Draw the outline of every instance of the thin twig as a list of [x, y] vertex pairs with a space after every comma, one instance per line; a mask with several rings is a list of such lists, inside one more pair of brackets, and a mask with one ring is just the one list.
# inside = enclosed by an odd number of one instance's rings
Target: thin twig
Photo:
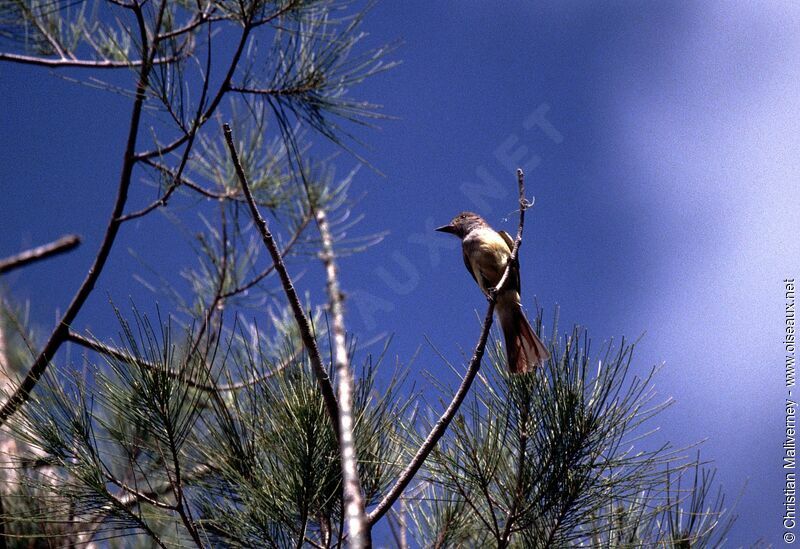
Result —
[[254, 221], [271, 256], [297, 323], [304, 344], [306, 348], [332, 424], [337, 437], [339, 436], [339, 409], [332, 385], [322, 360], [316, 340], [312, 333], [310, 323], [304, 311], [292, 281], [287, 271], [276, 243], [257, 207], [236, 150], [230, 127], [225, 123], [224, 128], [224, 134], [236, 172], [241, 184]]
[[209, 87], [211, 64], [211, 41], [210, 28], [209, 26], [208, 48], [206, 61], [205, 74], [203, 81], [201, 93], [196, 113], [190, 129], [188, 133], [188, 142], [185, 148], [178, 168], [171, 183], [167, 187], [163, 195], [153, 203], [146, 207], [140, 210], [121, 217], [120, 221], [123, 222], [143, 216], [160, 206], [165, 206], [173, 192], [177, 189], [181, 182], [181, 176], [186, 166], [196, 137], [196, 133], [201, 124], [201, 118]]
[[354, 417], [353, 404], [354, 382], [348, 356], [342, 299], [342, 295], [339, 285], [336, 261], [332, 237], [325, 210], [320, 208], [315, 211], [322, 242], [321, 258], [325, 267], [327, 282], [327, 290], [333, 323], [334, 362], [336, 366], [338, 385], [339, 419], [339, 442], [341, 463], [343, 475], [344, 507], [350, 547], [356, 549], [371, 547], [371, 537], [364, 509], [364, 501], [357, 466], [357, 459], [354, 440]]
[[[268, 265], [263, 271], [247, 282], [229, 291], [222, 294], [222, 297], [226, 299], [244, 292], [250, 289], [274, 271], [274, 265]], [[299, 224], [281, 252], [281, 256], [285, 258], [292, 248], [295, 245], [303, 231], [311, 220], [311, 214], [306, 214], [300, 224]]]
[[[244, 380], [224, 385], [218, 385], [214, 386], [202, 383], [192, 379], [182, 372], [167, 370], [166, 374], [171, 378], [185, 383], [192, 388], [208, 392], [215, 391], [233, 391], [252, 386], [267, 380], [281, 371], [294, 362], [302, 349], [297, 347], [292, 354], [269, 371], [263, 374]], [[144, 359], [135, 357], [123, 350], [86, 337], [80, 334], [70, 330], [67, 335], [67, 340], [100, 354], [105, 355], [127, 364], [137, 365], [150, 370], [163, 370], [163, 368]]]
[[512, 266], [516, 260], [523, 234], [525, 210], [529, 205], [525, 198], [523, 170], [517, 169], [520, 210], [518, 232], [508, 261], [504, 273], [494, 291], [490, 293], [489, 302], [478, 341], [462, 382], [449, 405], [432, 429], [412, 459], [400, 475], [395, 483], [378, 505], [368, 516], [370, 527], [374, 525], [391, 507], [414, 477], [431, 451], [443, 435], [464, 399], [479, 369], [492, 323], [497, 291], [502, 289], [508, 278]]
[[318, 87], [315, 85], [306, 84], [301, 86], [292, 86], [285, 88], [254, 88], [242, 87], [234, 85], [230, 85], [230, 91], [248, 95], [273, 96], [275, 97], [300, 95], [309, 93], [315, 90]]
[[198, 530], [191, 513], [186, 497], [184, 489], [179, 456], [179, 450], [174, 430], [174, 425], [168, 425], [167, 431], [169, 446], [169, 450], [172, 460], [174, 475], [174, 482], [167, 471], [176, 501], [176, 509], [183, 523], [197, 547], [202, 548], [203, 544]]
[[[208, 189], [188, 178], [184, 175], [178, 177], [176, 171], [169, 167], [157, 162], [150, 158], [145, 158], [140, 161], [156, 169], [166, 176], [173, 179], [180, 184], [189, 188], [208, 198], [220, 200], [229, 199], [233, 199], [236, 195], [231, 192], [216, 192]], [[161, 205], [161, 199], [158, 199], [148, 207], [154, 208]]]
[[160, 39], [171, 39], [186, 33], [190, 32], [201, 25], [225, 20], [226, 16], [212, 16], [214, 9], [209, 5], [210, 10], [206, 12], [200, 12], [194, 15], [192, 19], [183, 26], [161, 34]]
[[[113, 504], [109, 503], [99, 510], [101, 514], [92, 521], [88, 530], [83, 533], [86, 543], [90, 542], [97, 533], [102, 525], [106, 515], [104, 513], [110, 512], [114, 507], [125, 510], [129, 514], [134, 506], [143, 501], [147, 502], [170, 491], [171, 487], [170, 483], [166, 482], [160, 486], [145, 493], [139, 493], [135, 492], [126, 486], [121, 486], [125, 492], [118, 496], [106, 493], [106, 497], [112, 500]], [[189, 481], [200, 479], [211, 473], [211, 468], [207, 465], [201, 464], [194, 467], [191, 471], [184, 475], [184, 480]]]
[[155, 507], [171, 511], [176, 511], [176, 505], [163, 502], [157, 499], [158, 494], [149, 494], [138, 491], [136, 488], [131, 487], [108, 472], [103, 472], [106, 479], [123, 490], [124, 494], [121, 499], [129, 498], [131, 502], [143, 502]]
[[[229, 90], [230, 84], [241, 57], [243, 54], [251, 32], [253, 28], [250, 24], [245, 24], [237, 46], [230, 63], [226, 74], [215, 95], [211, 101], [198, 122], [198, 128], [205, 124], [211, 117], [225, 95]], [[152, 150], [140, 153], [136, 155], [137, 160], [142, 160], [157, 157], [161, 157], [173, 151], [185, 143], [188, 139], [188, 134], [183, 134], [167, 145], [159, 146]]]
[[2, 274], [24, 266], [30, 263], [72, 250], [78, 246], [81, 241], [79, 236], [74, 235], [66, 235], [53, 242], [30, 249], [10, 257], [4, 259], [0, 259], [0, 274]]
[[324, 549], [326, 548], [307, 536], [304, 536], [300, 543], [304, 543], [302, 542], [309, 543], [309, 544], [316, 549]]

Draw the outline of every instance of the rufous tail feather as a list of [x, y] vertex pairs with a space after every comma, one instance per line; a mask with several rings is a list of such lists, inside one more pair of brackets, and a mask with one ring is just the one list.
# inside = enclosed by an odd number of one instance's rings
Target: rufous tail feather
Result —
[[513, 373], [523, 373], [531, 371], [540, 366], [550, 358], [550, 353], [542, 342], [534, 332], [519, 304], [516, 300], [502, 299], [498, 301], [496, 309], [504, 336], [509, 370]]

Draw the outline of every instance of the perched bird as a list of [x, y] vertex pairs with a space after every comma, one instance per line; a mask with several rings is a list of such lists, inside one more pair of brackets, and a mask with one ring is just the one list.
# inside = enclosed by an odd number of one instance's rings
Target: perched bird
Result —
[[[447, 225], [437, 228], [436, 231], [451, 233], [462, 240], [463, 258], [466, 267], [486, 296], [499, 283], [510, 258], [514, 242], [510, 235], [504, 231], [496, 231], [480, 216], [471, 212], [462, 212]], [[509, 368], [512, 373], [524, 373], [532, 370], [550, 358], [550, 353], [532, 329], [521, 308], [519, 264], [517, 260], [511, 267], [511, 271], [503, 288], [496, 296], [495, 308], [504, 336]]]

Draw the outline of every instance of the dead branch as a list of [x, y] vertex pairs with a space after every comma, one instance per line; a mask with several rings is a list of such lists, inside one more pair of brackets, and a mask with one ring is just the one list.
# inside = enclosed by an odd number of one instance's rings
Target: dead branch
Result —
[[348, 357], [342, 295], [339, 285], [335, 253], [333, 247], [333, 241], [325, 210], [320, 208], [315, 212], [322, 241], [321, 259], [325, 267], [327, 282], [327, 290], [332, 318], [334, 353], [338, 384], [339, 422], [340, 435], [339, 439], [340, 455], [343, 477], [344, 507], [350, 548], [360, 549], [371, 546], [371, 536], [364, 509], [364, 501], [357, 466], [357, 459], [354, 441], [354, 415], [353, 406], [354, 380]]
[[74, 235], [66, 235], [53, 242], [30, 249], [10, 257], [0, 260], [0, 274], [6, 273], [29, 264], [58, 254], [67, 252], [77, 247], [81, 243], [80, 236]]

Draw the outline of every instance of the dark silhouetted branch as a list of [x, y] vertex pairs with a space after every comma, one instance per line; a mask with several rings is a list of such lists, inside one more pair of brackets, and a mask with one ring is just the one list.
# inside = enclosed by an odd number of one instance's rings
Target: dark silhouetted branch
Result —
[[524, 175], [521, 169], [517, 170], [520, 210], [518, 232], [504, 273], [494, 291], [490, 293], [489, 302], [478, 341], [464, 377], [451, 402], [434, 426], [412, 459], [400, 475], [396, 482], [374, 510], [369, 513], [368, 518], [370, 526], [374, 525], [392, 506], [417, 473], [430, 453], [444, 433], [458, 410], [479, 370], [493, 320], [493, 314], [495, 306], [495, 297], [498, 290], [502, 289], [507, 280], [513, 264], [516, 260], [522, 239], [525, 211], [530, 205], [525, 198], [524, 183]]
[[79, 236], [75, 235], [65, 235], [57, 240], [20, 253], [10, 257], [0, 260], [0, 274], [6, 273], [29, 264], [58, 254], [67, 252], [77, 247], [81, 241]]
[[310, 323], [304, 311], [299, 298], [284, 264], [279, 250], [274, 239], [267, 226], [266, 222], [259, 212], [237, 153], [230, 127], [225, 123], [224, 133], [234, 166], [255, 223], [264, 243], [270, 254], [292, 310], [305, 346], [325, 403], [326, 408], [337, 436], [339, 436], [339, 408], [330, 379], [323, 363], [316, 340], [312, 332]]
[[[19, 386], [9, 397], [0, 409], [0, 425], [4, 424], [30, 397], [30, 394], [45, 371], [48, 365], [66, 339], [70, 326], [93, 290], [109, 256], [120, 227], [118, 219], [123, 213], [126, 202], [136, 160], [135, 151], [141, 117], [153, 61], [157, 50], [157, 44], [149, 44], [147, 28], [141, 8], [137, 5], [135, 10], [143, 51], [148, 52], [147, 61], [140, 69], [133, 106], [116, 199], [110, 219], [95, 259], [79, 289]], [[159, 29], [162, 23], [166, 2], [162, 2], [154, 28]]]
[[[250, 24], [246, 24], [243, 29], [238, 43], [225, 76], [216, 93], [201, 116], [197, 119], [197, 125], [198, 129], [204, 125], [210, 118], [217, 108], [225, 95], [230, 89], [230, 84], [242, 55], [243, 55], [248, 39], [253, 28]], [[188, 141], [190, 136], [187, 134], [183, 134], [167, 145], [159, 146], [152, 150], [140, 153], [135, 156], [139, 160], [145, 160], [163, 156], [173, 151]]]

